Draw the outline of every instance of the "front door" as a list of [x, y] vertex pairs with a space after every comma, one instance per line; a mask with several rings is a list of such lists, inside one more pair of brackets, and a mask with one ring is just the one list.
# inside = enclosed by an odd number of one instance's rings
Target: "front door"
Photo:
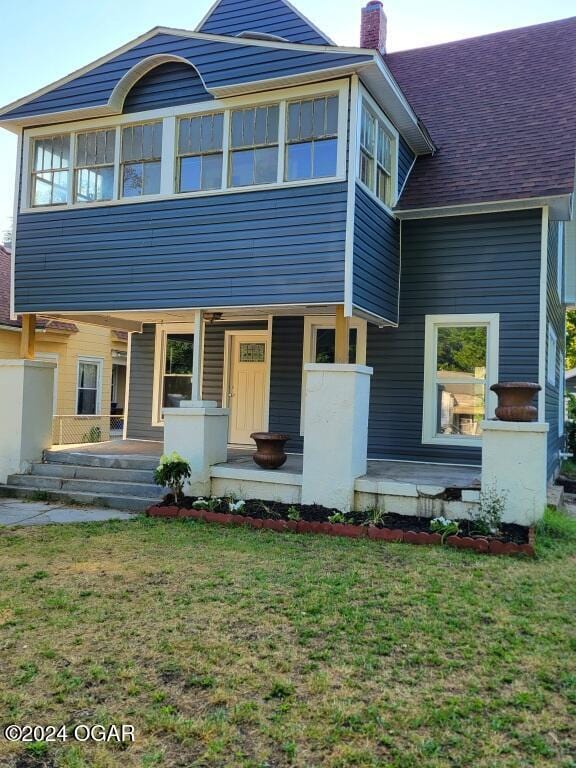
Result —
[[228, 382], [227, 405], [230, 410], [229, 431], [229, 443], [241, 445], [251, 445], [250, 433], [264, 430], [268, 371], [268, 335], [247, 333], [230, 335], [230, 356]]

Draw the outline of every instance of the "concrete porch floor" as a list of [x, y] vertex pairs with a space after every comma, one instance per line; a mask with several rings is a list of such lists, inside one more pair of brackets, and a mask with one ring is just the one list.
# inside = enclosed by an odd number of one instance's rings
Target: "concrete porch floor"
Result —
[[[480, 489], [480, 467], [398, 461], [369, 460], [367, 476], [358, 479], [379, 483], [396, 483], [445, 488]], [[91, 455], [101, 457], [132, 457], [157, 459], [163, 454], [163, 443], [159, 441], [121, 440], [114, 440], [101, 443], [59, 446], [50, 449], [53, 454], [61, 451], [70, 454]], [[276, 476], [281, 482], [302, 474], [302, 454], [289, 454], [286, 464], [278, 470], [273, 471], [260, 469], [252, 460], [252, 450], [244, 448], [229, 448], [227, 462], [217, 465], [217, 474], [228, 477], [237, 472], [250, 474], [255, 479], [254, 473], [262, 474], [266, 473], [267, 479]]]

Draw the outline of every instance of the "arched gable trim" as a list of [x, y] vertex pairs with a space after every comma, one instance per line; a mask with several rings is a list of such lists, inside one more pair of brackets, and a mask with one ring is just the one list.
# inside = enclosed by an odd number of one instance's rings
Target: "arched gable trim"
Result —
[[203, 86], [208, 94], [209, 93], [202, 75], [192, 63], [183, 57], [172, 54], [158, 54], [145, 58], [132, 67], [119, 81], [114, 88], [108, 100], [108, 107], [118, 113], [122, 112], [125, 99], [135, 84], [144, 76], [157, 67], [163, 64], [174, 62], [187, 65], [193, 69], [201, 80]]

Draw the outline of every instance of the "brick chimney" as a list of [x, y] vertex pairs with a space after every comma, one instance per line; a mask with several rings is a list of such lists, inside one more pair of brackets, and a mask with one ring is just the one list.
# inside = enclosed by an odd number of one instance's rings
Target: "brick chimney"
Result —
[[383, 9], [383, 3], [379, 0], [370, 0], [361, 12], [361, 27], [360, 46], [363, 48], [378, 49], [383, 55], [386, 51], [386, 43], [387, 19]]

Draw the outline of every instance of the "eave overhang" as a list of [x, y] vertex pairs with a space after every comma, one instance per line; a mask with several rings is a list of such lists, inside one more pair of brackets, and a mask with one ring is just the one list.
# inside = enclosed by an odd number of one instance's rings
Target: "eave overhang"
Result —
[[573, 212], [573, 204], [574, 192], [560, 195], [524, 198], [439, 206], [435, 207], [402, 209], [398, 208], [394, 209], [394, 214], [401, 220], [411, 220], [429, 218], [492, 213], [548, 207], [551, 220], [561, 220], [566, 221], [571, 220]]

